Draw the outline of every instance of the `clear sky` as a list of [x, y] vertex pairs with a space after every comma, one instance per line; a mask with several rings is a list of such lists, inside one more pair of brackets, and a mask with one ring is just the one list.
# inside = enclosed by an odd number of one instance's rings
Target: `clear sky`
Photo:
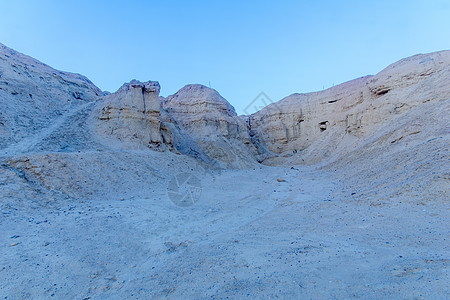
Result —
[[103, 90], [114, 91], [131, 79], [159, 81], [162, 87], [161, 95], [166, 96], [174, 93], [186, 84], [195, 83], [210, 85], [221, 93], [240, 113], [262, 91], [275, 101], [295, 92], [309, 92], [319, 90], [362, 76], [376, 73], [391, 63], [414, 54], [450, 49], [450, 0], [328, 1], [161, 1], [96, 1], [42, 0], [38, 1], [12, 0], [0, 0], [0, 42], [58, 69], [84, 74]]

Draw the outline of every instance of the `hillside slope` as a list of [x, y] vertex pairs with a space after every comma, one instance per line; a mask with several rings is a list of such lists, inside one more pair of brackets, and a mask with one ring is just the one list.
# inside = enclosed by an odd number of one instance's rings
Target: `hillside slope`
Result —
[[103, 92], [84, 76], [56, 70], [32, 58], [0, 44], [0, 149], [18, 142], [25, 137], [29, 136], [49, 126], [60, 116], [66, 112], [101, 97]]
[[270, 105], [249, 117], [249, 121], [254, 140], [263, 146], [258, 148], [269, 149], [269, 158], [262, 162], [269, 165], [313, 165], [334, 173], [336, 177], [357, 195], [362, 195], [376, 201], [389, 201], [399, 195], [409, 196], [412, 202], [425, 203], [449, 199], [449, 187], [450, 101], [450, 50], [432, 53], [416, 55], [392, 64], [374, 76], [366, 76], [323, 91], [306, 94], [294, 94]]
[[384, 139], [383, 145], [387, 151], [408, 139], [419, 142], [448, 133], [448, 114], [450, 94], [450, 50], [434, 53], [418, 55], [404, 59], [389, 66], [375, 76], [368, 76], [353, 80], [323, 91], [305, 94], [294, 94], [264, 108], [249, 117], [251, 129], [257, 140], [275, 155], [273, 162], [267, 160], [267, 164], [278, 164], [284, 161], [311, 164], [330, 162], [345, 156], [357, 149], [368, 146], [377, 140]]

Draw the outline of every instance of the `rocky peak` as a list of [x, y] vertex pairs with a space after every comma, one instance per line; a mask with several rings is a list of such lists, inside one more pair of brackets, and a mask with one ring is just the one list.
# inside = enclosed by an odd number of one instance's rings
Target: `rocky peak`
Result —
[[[231, 116], [235, 116], [237, 115], [233, 106], [215, 90], [200, 84], [189, 84], [184, 87], [174, 94], [166, 98], [163, 103], [163, 107], [175, 112], [177, 107], [191, 106], [190, 110], [194, 110], [205, 113], [208, 112], [221, 112]], [[193, 105], [196, 108], [192, 108]]]
[[123, 84], [121, 88], [119, 88], [118, 92], [123, 91], [129, 91], [132, 89], [140, 89], [144, 92], [149, 93], [156, 93], [159, 95], [160, 90], [160, 86], [159, 82], [155, 81], [153, 81], [141, 82], [135, 79], [134, 79], [127, 83]]

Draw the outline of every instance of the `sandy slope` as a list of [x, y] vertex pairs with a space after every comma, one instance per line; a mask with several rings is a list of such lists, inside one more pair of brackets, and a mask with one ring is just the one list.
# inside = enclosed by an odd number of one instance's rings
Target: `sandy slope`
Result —
[[[195, 173], [201, 180], [203, 192], [197, 204], [186, 208], [179, 208], [169, 200], [165, 188], [147, 189], [147, 197], [128, 195], [124, 200], [108, 197], [76, 202], [54, 202], [51, 207], [25, 210], [16, 206], [2, 213], [0, 244], [19, 243], [15, 246], [3, 247], [0, 287], [1, 295], [8, 299], [49, 297], [64, 298], [120, 299], [125, 298], [232, 298], [278, 297], [285, 298], [407, 298], [442, 299], [448, 296], [448, 253], [446, 248], [448, 232], [448, 207], [442, 204], [431, 207], [412, 203], [406, 198], [397, 198], [389, 203], [367, 202], [352, 190], [348, 190], [330, 174], [307, 168], [293, 169], [261, 167], [255, 170], [203, 174]], [[277, 177], [288, 181], [279, 183]], [[156, 180], [162, 185], [165, 180]]]

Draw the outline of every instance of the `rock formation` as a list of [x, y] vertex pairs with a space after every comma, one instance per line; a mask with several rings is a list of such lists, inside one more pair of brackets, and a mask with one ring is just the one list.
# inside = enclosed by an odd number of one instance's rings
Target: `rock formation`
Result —
[[[403, 178], [401, 173], [392, 170], [393, 156], [404, 158], [394, 164], [406, 163], [413, 157], [418, 161], [427, 161], [426, 152], [434, 153], [435, 164], [443, 163], [445, 146], [448, 139], [450, 84], [450, 51], [419, 55], [404, 59], [388, 67], [376, 75], [363, 77], [319, 92], [291, 95], [249, 116], [238, 116], [232, 106], [216, 91], [201, 85], [188, 85], [167, 98], [159, 97], [160, 84], [152, 80], [144, 83], [135, 80], [125, 84], [115, 93], [102, 92], [84, 77], [55, 70], [31, 58], [1, 45], [0, 62], [0, 157], [8, 157], [6, 165], [42, 182], [51, 190], [54, 180], [45, 180], [49, 176], [78, 178], [77, 164], [82, 166], [83, 156], [63, 155], [59, 153], [112, 151], [108, 154], [98, 154], [97, 161], [109, 161], [109, 155], [117, 156], [121, 151], [138, 150], [143, 156], [150, 148], [170, 157], [169, 152], [201, 161], [220, 168], [242, 168], [253, 167], [259, 162], [269, 165], [313, 164], [346, 171], [355, 178], [380, 181], [380, 185], [387, 184], [384, 177], [373, 177], [387, 169], [398, 178]], [[433, 186], [442, 191], [443, 179], [448, 177], [442, 169], [434, 170], [435, 178], [422, 189], [430, 192]], [[424, 180], [419, 166], [407, 174], [418, 174], [407, 184], [418, 184]], [[50, 165], [72, 166], [71, 173], [62, 175], [63, 170]], [[52, 164], [48, 163], [41, 153], [52, 153]], [[373, 169], [372, 173], [362, 172], [368, 168]]]
[[[420, 141], [430, 137], [429, 127], [438, 130], [444, 126], [450, 99], [450, 50], [430, 54], [413, 56], [393, 64], [374, 76], [366, 76], [319, 92], [304, 94], [294, 94], [268, 106], [248, 117], [252, 135], [256, 136], [258, 143], [266, 147], [273, 156], [265, 163], [276, 164], [284, 162], [305, 163], [331, 162], [376, 139], [385, 138], [385, 146], [389, 146], [399, 140], [414, 135], [427, 131], [426, 136], [421, 136]], [[441, 126], [431, 126], [431, 118], [442, 118]], [[431, 108], [432, 114], [420, 114]]]
[[251, 165], [255, 160], [255, 150], [253, 146], [250, 142], [247, 125], [237, 115], [234, 109], [217, 91], [201, 85], [196, 84], [194, 85], [187, 85], [175, 94], [163, 99], [163, 104], [165, 121], [174, 133], [176, 147], [182, 153], [201, 158], [208, 162], [212, 162], [224, 167], [242, 167]]
[[135, 80], [123, 85], [117, 92], [105, 96], [97, 105], [95, 128], [97, 134], [102, 137], [113, 137], [123, 146], [128, 147], [147, 148], [163, 151], [167, 149], [194, 157], [219, 167], [235, 167], [239, 168], [251, 165], [255, 160], [253, 146], [250, 142], [247, 125], [238, 117], [233, 107], [216, 91], [201, 85], [189, 85], [183, 88], [175, 94], [166, 98], [159, 97], [160, 86], [158, 82], [150, 81], [144, 83]]
[[161, 103], [159, 98], [160, 86], [158, 82], [150, 81], [143, 83], [133, 79], [131, 82], [123, 85], [117, 92], [105, 96], [100, 102], [96, 111], [98, 120], [96, 128], [97, 133], [101, 136], [110, 135], [123, 142], [130, 142], [137, 145], [159, 150], [164, 150], [172, 144], [172, 139], [171, 132], [167, 130], [161, 125], [160, 116]]
[[149, 148], [160, 151], [169, 150], [192, 156], [210, 163], [216, 163], [222, 167], [246, 167], [257, 161], [267, 164], [331, 162], [384, 136], [387, 145], [402, 141], [413, 134], [416, 139], [426, 132], [426, 116], [415, 111], [431, 109], [440, 102], [444, 106], [428, 116], [445, 120], [450, 95], [449, 78], [450, 51], [445, 51], [410, 57], [393, 64], [374, 76], [367, 76], [318, 92], [303, 94], [294, 94], [268, 106], [250, 116], [238, 116], [232, 106], [216, 91], [201, 85], [189, 85], [165, 99], [159, 96], [159, 83], [150, 81], [144, 83], [134, 80], [124, 85], [115, 93], [102, 92], [83, 76], [55, 70], [40, 62], [1, 45], [0, 64], [0, 148], [4, 148], [38, 132], [72, 109], [96, 99], [103, 99], [96, 104], [94, 132], [105, 141], [116, 141], [117, 147]]

